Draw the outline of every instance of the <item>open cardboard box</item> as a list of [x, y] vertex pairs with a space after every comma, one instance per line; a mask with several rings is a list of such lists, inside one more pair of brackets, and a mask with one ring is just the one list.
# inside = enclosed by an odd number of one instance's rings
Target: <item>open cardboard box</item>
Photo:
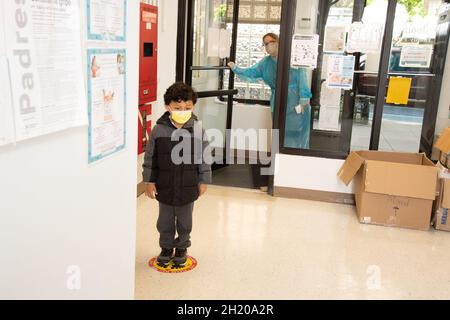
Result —
[[424, 230], [428, 230], [430, 226], [433, 202], [436, 197], [437, 175], [438, 170], [432, 161], [422, 154], [373, 151], [357, 151], [350, 154], [337, 174], [347, 186], [353, 179], [355, 187], [355, 194], [358, 218], [361, 223], [400, 227]]
[[449, 156], [450, 150], [450, 127], [447, 127], [442, 133], [439, 137], [435, 144], [435, 148], [439, 150], [440, 152], [439, 158], [439, 162], [446, 168], [450, 168], [450, 154]]

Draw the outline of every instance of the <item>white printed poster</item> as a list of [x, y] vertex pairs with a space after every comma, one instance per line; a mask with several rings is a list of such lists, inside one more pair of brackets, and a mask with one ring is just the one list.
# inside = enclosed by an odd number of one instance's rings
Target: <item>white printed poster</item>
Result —
[[88, 49], [88, 102], [89, 124], [89, 149], [88, 153], [89, 159], [89, 164], [95, 162], [124, 149], [126, 144], [126, 51], [119, 49]]
[[6, 33], [6, 49], [10, 70], [10, 75], [15, 132], [16, 141], [19, 141], [70, 128], [87, 124], [86, 97], [83, 76], [81, 40], [80, 36], [81, 32], [80, 9], [78, 1], [49, 1], [45, 0], [25, 1], [17, 1], [9, 0], [3, 3]]
[[345, 49], [346, 45], [346, 34], [347, 36], [346, 26], [327, 26], [325, 30], [324, 52], [343, 53]]
[[207, 49], [208, 57], [218, 57], [222, 59], [228, 57], [230, 53], [231, 41], [232, 36], [230, 31], [225, 29], [215, 28], [208, 28], [208, 44]]
[[117, 41], [126, 42], [126, 14], [127, 0], [87, 0], [87, 13], [88, 39], [91, 40]]
[[340, 88], [336, 89], [331, 89], [327, 86], [326, 82], [323, 82], [321, 86], [320, 103], [321, 107], [323, 105], [340, 105], [342, 93]]
[[318, 52], [319, 44], [319, 35], [301, 35], [297, 34], [293, 36], [292, 50], [291, 57], [291, 65], [294, 67], [300, 67], [311, 68], [313, 69], [317, 67]]
[[353, 86], [354, 70], [355, 56], [337, 55], [331, 55], [328, 57], [327, 70], [327, 77], [326, 81], [327, 83], [327, 87], [331, 89], [338, 88], [346, 90], [350, 90]]
[[320, 110], [318, 126], [319, 131], [320, 130], [335, 131], [340, 131], [339, 124], [340, 107], [338, 106], [321, 105]]
[[433, 45], [408, 45], [402, 47], [399, 65], [400, 67], [415, 68], [429, 68], [431, 64], [431, 60], [433, 52]]
[[347, 47], [347, 52], [352, 53], [356, 52], [371, 53], [376, 53], [380, 52], [384, 30], [383, 24], [370, 23], [354, 22], [350, 27], [348, 34]]
[[336, 131], [340, 131], [339, 125], [339, 121], [341, 100], [341, 89], [329, 89], [325, 81], [321, 86], [320, 105], [320, 109], [318, 127], [319, 130]]
[[11, 102], [10, 87], [9, 72], [6, 57], [0, 57], [0, 146], [8, 145], [14, 142], [15, 138], [13, 118], [13, 110]]

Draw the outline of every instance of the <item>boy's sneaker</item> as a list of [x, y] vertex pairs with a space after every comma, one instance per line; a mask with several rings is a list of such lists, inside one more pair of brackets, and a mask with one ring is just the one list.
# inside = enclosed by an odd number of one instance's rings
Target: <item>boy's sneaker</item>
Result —
[[161, 264], [166, 265], [169, 263], [172, 258], [173, 254], [173, 249], [162, 248], [160, 255], [157, 258], [157, 262]]
[[176, 265], [183, 265], [186, 263], [187, 259], [187, 249], [178, 249], [178, 247], [175, 251], [175, 255], [173, 258], [173, 263]]

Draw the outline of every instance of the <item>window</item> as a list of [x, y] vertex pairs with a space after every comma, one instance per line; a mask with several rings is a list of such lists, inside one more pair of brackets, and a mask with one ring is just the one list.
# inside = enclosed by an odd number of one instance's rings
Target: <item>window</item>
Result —
[[[262, 45], [262, 38], [266, 33], [271, 32], [279, 34], [279, 25], [269, 24], [254, 24], [240, 23], [238, 27], [237, 49], [236, 56], [236, 64], [240, 67], [246, 68], [255, 64], [265, 57], [266, 53]], [[235, 87], [238, 91], [237, 100], [257, 100], [266, 101], [270, 100], [271, 92], [270, 88], [262, 81], [256, 82], [248, 82], [236, 76], [235, 79]], [[233, 25], [229, 23], [227, 27], [230, 31]], [[226, 71], [224, 79], [228, 79], [228, 71]], [[223, 85], [228, 86], [228, 82], [226, 80]]]
[[[262, 37], [269, 32], [279, 34], [280, 28], [279, 24], [281, 16], [281, 0], [245, 0], [240, 2], [236, 60], [237, 65], [244, 68], [252, 66], [266, 56], [265, 50], [262, 44]], [[271, 97], [271, 90], [263, 81], [255, 82], [249, 82], [237, 76], [235, 78], [235, 89], [239, 90], [235, 99], [240, 102], [247, 103], [256, 103], [268, 105]], [[232, 30], [233, 1], [229, 0], [227, 14], [227, 29]], [[224, 79], [228, 79], [228, 70], [224, 74]], [[228, 81], [224, 81], [224, 87], [228, 87]]]

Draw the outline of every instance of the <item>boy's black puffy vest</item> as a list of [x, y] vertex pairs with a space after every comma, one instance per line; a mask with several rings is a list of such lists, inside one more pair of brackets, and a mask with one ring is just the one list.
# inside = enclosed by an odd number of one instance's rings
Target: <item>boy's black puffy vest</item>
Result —
[[[171, 141], [171, 137], [158, 137], [155, 142], [155, 147], [156, 163], [158, 168], [158, 172], [156, 180], [157, 196], [157, 200], [165, 204], [176, 206], [180, 206], [188, 204], [198, 199], [199, 195], [199, 180], [198, 165], [194, 161], [195, 151], [202, 150], [201, 145], [202, 141], [193, 137], [193, 128], [183, 128], [188, 131], [191, 135], [180, 137], [180, 141]], [[185, 148], [176, 154], [186, 158], [190, 158], [190, 162], [186, 163], [176, 164], [171, 160], [172, 151], [182, 140], [190, 145], [190, 148]], [[166, 125], [173, 126], [170, 122], [169, 118], [162, 117]], [[194, 143], [200, 143], [196, 150]], [[185, 152], [189, 152], [189, 155], [183, 154]]]

